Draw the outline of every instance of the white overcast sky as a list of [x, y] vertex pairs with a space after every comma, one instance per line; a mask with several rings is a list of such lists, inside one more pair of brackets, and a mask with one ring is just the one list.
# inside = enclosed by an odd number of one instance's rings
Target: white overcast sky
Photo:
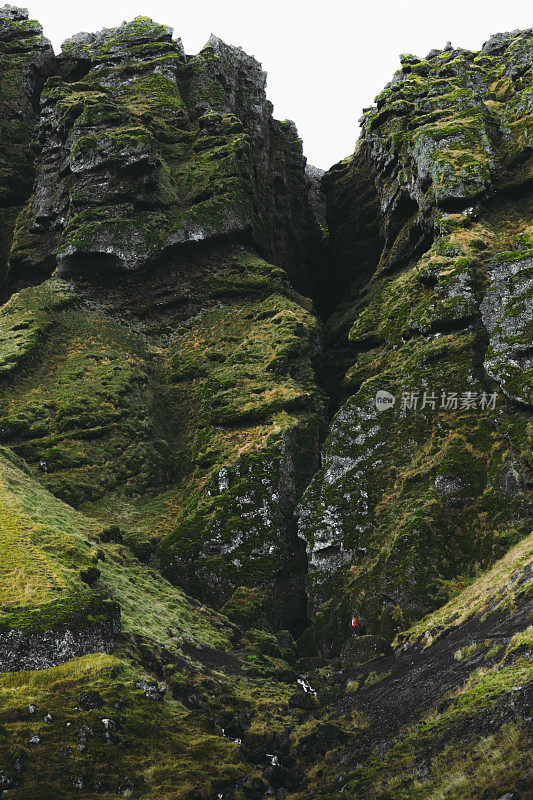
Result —
[[363, 107], [370, 105], [398, 67], [400, 53], [410, 52], [422, 57], [431, 49], [444, 47], [448, 39], [454, 45], [478, 50], [492, 33], [533, 27], [533, 6], [522, 0], [447, 0], [435, 3], [430, 0], [319, 0], [266, 0], [260, 3], [249, 0], [188, 0], [184, 2], [161, 0], [31, 0], [18, 4], [29, 7], [31, 17], [39, 19], [58, 53], [62, 41], [80, 31], [95, 31], [143, 15], [173, 27], [176, 38], [181, 37], [187, 54], [199, 52], [212, 33], [254, 55], [268, 73], [267, 91], [278, 119], [292, 118], [297, 124], [309, 162], [324, 169], [353, 152], [358, 134], [358, 121]]

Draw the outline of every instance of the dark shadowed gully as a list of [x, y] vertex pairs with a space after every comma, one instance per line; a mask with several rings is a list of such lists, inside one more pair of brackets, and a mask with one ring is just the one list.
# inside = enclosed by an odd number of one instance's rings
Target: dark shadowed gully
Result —
[[58, 57], [26, 11], [7, 6], [0, 10], [0, 739], [0, 796], [9, 800], [58, 800], [126, 797], [153, 800], [524, 800], [533, 797], [532, 711], [533, 661], [532, 421], [533, 387], [533, 30], [497, 34], [478, 52], [449, 49], [401, 57], [401, 68], [365, 113], [356, 152], [325, 174], [306, 163], [294, 123], [274, 120], [259, 63], [213, 36], [198, 55], [188, 56], [171, 29], [145, 17], [65, 42]]

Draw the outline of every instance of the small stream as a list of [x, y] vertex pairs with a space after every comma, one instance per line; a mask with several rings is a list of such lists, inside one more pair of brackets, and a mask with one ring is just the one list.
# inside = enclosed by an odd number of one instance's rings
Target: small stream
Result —
[[297, 683], [301, 686], [304, 692], [313, 695], [311, 696], [316, 696], [316, 692], [311, 685], [307, 679], [307, 675], [300, 675], [297, 679]]

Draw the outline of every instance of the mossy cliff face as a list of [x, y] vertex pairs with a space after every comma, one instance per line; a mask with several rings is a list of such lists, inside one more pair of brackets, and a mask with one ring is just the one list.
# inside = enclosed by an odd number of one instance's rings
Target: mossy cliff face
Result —
[[323, 412], [311, 362], [320, 348], [320, 329], [309, 302], [293, 288], [316, 280], [313, 268], [301, 269], [320, 234], [309, 201], [301, 144], [293, 124], [274, 121], [265, 93], [266, 76], [253, 58], [213, 37], [198, 56], [188, 58], [169, 28], [140, 17], [115, 29], [68, 39], [41, 94], [38, 170], [33, 195], [20, 215], [10, 256], [11, 286], [19, 289], [1, 311], [4, 332], [1, 436], [56, 496], [78, 507], [92, 502], [91, 512], [126, 524], [133, 549], [146, 560], [164, 542], [158, 557], [167, 576], [220, 607], [241, 586], [258, 589], [274, 624], [301, 628], [305, 615], [305, 555], [294, 525], [293, 509], [317, 463]]
[[50, 42], [42, 36], [42, 28], [35, 20], [29, 20], [27, 11], [6, 6], [0, 9], [0, 228], [0, 292], [3, 288], [15, 220], [22, 207], [31, 193], [34, 176], [34, 157], [33, 142], [39, 118], [39, 94], [45, 79], [53, 64], [54, 56]]
[[[128, 300], [124, 286], [109, 285], [99, 292], [90, 281], [82, 286], [55, 278], [15, 294], [0, 312], [0, 324], [4, 332], [1, 431], [2, 441], [28, 462], [43, 485], [63, 500], [123, 526], [135, 552], [144, 559], [156, 554], [167, 576], [219, 607], [242, 585], [262, 591], [274, 625], [301, 627], [306, 612], [302, 580], [306, 557], [294, 525], [293, 510], [317, 464], [323, 425], [323, 403], [310, 362], [320, 347], [319, 327], [306, 302], [290, 288], [285, 273], [239, 247], [219, 247], [215, 253], [194, 256], [181, 265], [190, 271], [180, 279], [173, 266], [147, 282], [139, 297]], [[168, 283], [165, 303], [160, 300], [166, 279]], [[143, 282], [136, 278], [135, 293]]]
[[184, 244], [238, 235], [252, 241], [266, 257], [285, 265], [297, 282], [310, 284], [301, 266], [318, 233], [306, 199], [307, 188], [301, 144], [293, 125], [272, 120], [272, 106], [265, 98], [266, 76], [253, 58], [213, 37], [197, 57], [186, 57], [180, 42], [172, 39], [172, 30], [141, 16], [120, 28], [76, 36], [65, 43], [56, 63], [57, 75], [48, 82], [41, 98], [40, 165], [34, 194], [19, 222], [10, 261], [13, 279], [27, 279], [60, 268], [63, 273], [75, 270], [132, 270], [149, 267]]
[[[1, 54], [0, 121], [9, 189], [10, 224], [1, 225], [10, 267], [6, 301], [0, 308], [0, 793], [9, 800], [131, 797], [158, 800], [308, 800], [346, 797], [389, 800], [526, 798], [531, 779], [531, 407], [531, 309], [533, 241], [528, 110], [532, 32], [495, 36], [479, 55], [450, 50], [402, 59], [402, 69], [366, 116], [357, 151], [325, 175], [327, 234], [319, 171], [306, 166], [294, 125], [273, 120], [256, 60], [213, 37], [196, 57], [187, 56], [169, 28], [141, 17], [112, 30], [74, 36], [55, 59], [39, 28], [15, 8], [0, 11]], [[27, 138], [14, 125], [13, 103], [22, 110]], [[362, 635], [350, 637], [351, 614], [358, 615]], [[40, 134], [33, 151], [28, 144], [39, 116]], [[396, 403], [376, 406], [376, 393]]]
[[[525, 351], [522, 336], [530, 343], [532, 334], [521, 331], [531, 325], [530, 300], [524, 300], [532, 286], [528, 259], [507, 262], [503, 269], [517, 275], [517, 292], [496, 308], [491, 297], [501, 297], [498, 280], [490, 277], [501, 273], [496, 251], [475, 255], [468, 247], [468, 231], [446, 237], [458, 254], [443, 258], [437, 251], [441, 238], [423, 259], [393, 277], [376, 280], [358, 305], [363, 308], [348, 333], [348, 342], [355, 344], [353, 362], [345, 377], [344, 388], [350, 395], [335, 416], [323, 452], [323, 466], [308, 488], [300, 512], [300, 535], [306, 539], [310, 562], [309, 582], [320, 646], [327, 646], [327, 637], [348, 636], [347, 607], [359, 612], [375, 632], [389, 638], [399, 626], [405, 625], [446, 598], [446, 582], [488, 563], [530, 530], [531, 506], [529, 494], [531, 437], [528, 406], [532, 398], [530, 374], [517, 364], [517, 354]], [[384, 390], [395, 398], [394, 407], [376, 408], [376, 395]], [[508, 319], [506, 312], [514, 307], [523, 311]], [[426, 275], [435, 275], [436, 283], [429, 289]], [[483, 228], [478, 221], [472, 239]], [[493, 335], [501, 325], [502, 339]]]
[[[191, 430], [191, 473], [183, 489], [186, 499], [175, 531], [163, 542], [161, 557], [165, 572], [195, 593], [199, 592], [214, 603], [229, 599], [232, 590], [243, 582], [250, 587], [267, 586], [273, 575], [278, 577], [273, 597], [272, 620], [276, 625], [290, 608], [291, 625], [300, 626], [306, 610], [291, 585], [291, 574], [304, 568], [305, 556], [294, 525], [293, 509], [318, 462], [318, 445], [322, 431], [322, 400], [316, 386], [310, 360], [321, 346], [316, 319], [295, 299], [275, 293], [261, 302], [241, 300], [238, 304], [219, 305], [188, 322], [170, 352], [170, 376], [191, 414], [197, 415], [196, 428]], [[234, 264], [251, 266], [250, 258], [240, 258]]]
[[[352, 288], [354, 301], [341, 307], [328, 321], [329, 359], [342, 353], [349, 366], [343, 377], [344, 400], [332, 423], [323, 452], [323, 465], [308, 489], [300, 511], [300, 535], [306, 540], [309, 558], [309, 584], [316, 632], [309, 636], [322, 648], [349, 635], [349, 610], [360, 613], [372, 633], [390, 639], [394, 632], [444, 601], [450, 580], [486, 566], [531, 529], [531, 410], [533, 406], [531, 220], [533, 195], [518, 164], [528, 157], [531, 142], [517, 122], [533, 79], [530, 67], [533, 40], [528, 32], [491, 40], [480, 54], [455, 51], [434, 52], [424, 61], [402, 56], [402, 69], [364, 117], [362, 135], [353, 158], [332, 169], [325, 179], [332, 248], [344, 252], [345, 286]], [[377, 392], [389, 392], [395, 405], [376, 407]], [[506, 104], [500, 96], [504, 82]]]

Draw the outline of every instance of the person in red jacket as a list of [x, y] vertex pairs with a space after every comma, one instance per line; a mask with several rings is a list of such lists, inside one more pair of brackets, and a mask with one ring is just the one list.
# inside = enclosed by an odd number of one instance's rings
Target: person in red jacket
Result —
[[366, 626], [364, 622], [359, 618], [355, 615], [352, 615], [351, 622], [351, 630], [354, 635], [366, 635]]

